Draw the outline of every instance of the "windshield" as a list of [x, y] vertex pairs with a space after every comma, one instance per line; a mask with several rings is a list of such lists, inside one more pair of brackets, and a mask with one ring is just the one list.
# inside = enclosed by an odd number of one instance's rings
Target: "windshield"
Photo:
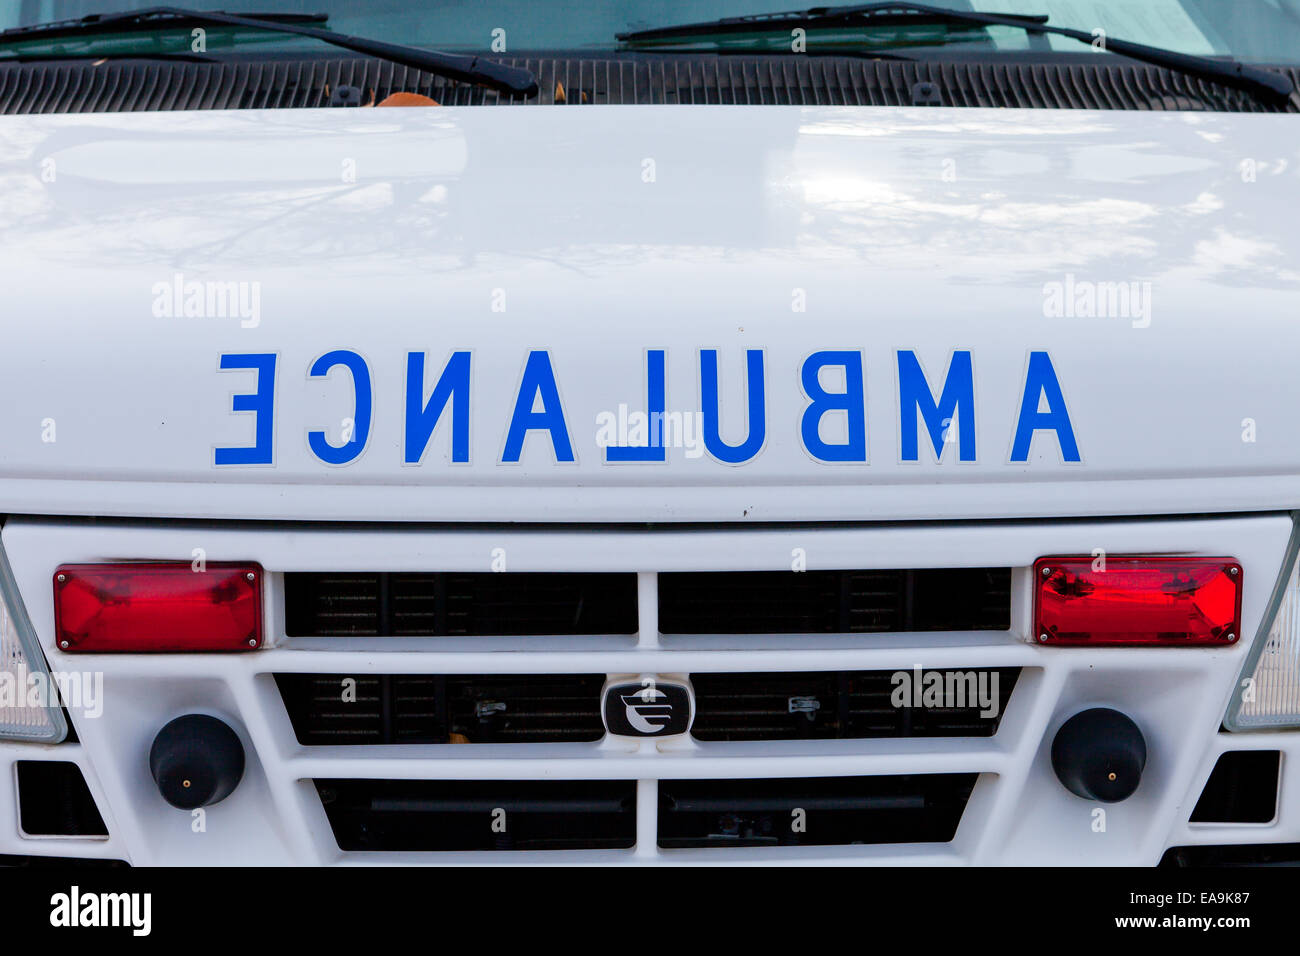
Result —
[[[220, 0], [210, 7], [236, 13], [326, 13], [329, 29], [386, 41], [455, 50], [507, 53], [552, 50], [617, 50], [616, 34], [727, 17], [797, 9], [799, 0], [612, 0], [599, 3], [548, 0]], [[1231, 56], [1247, 62], [1300, 63], [1300, 0], [975, 0], [928, 0], [932, 5], [983, 12], [1049, 14], [1051, 24], [1089, 31], [1104, 30], [1106, 35], [1193, 54]], [[0, 0], [0, 29], [156, 6], [158, 0]], [[945, 50], [960, 50], [963, 45], [1013, 54], [1033, 49], [1085, 55], [1095, 50], [1065, 38], [1031, 37], [1016, 29], [995, 27], [946, 37]], [[213, 29], [212, 51], [235, 49], [314, 48], [320, 44], [297, 38]], [[83, 41], [58, 40], [72, 49]]]

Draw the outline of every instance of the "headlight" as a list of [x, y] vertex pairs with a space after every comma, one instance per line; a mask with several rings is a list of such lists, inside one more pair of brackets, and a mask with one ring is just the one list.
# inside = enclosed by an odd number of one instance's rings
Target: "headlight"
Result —
[[1300, 540], [1300, 532], [1294, 529], [1281, 576], [1238, 681], [1224, 724], [1231, 731], [1300, 728], [1300, 576], [1296, 558]]
[[0, 547], [0, 739], [18, 739], [49, 743], [61, 742], [67, 734], [67, 726], [54, 684], [45, 665], [44, 658], [22, 603], [4, 550]]

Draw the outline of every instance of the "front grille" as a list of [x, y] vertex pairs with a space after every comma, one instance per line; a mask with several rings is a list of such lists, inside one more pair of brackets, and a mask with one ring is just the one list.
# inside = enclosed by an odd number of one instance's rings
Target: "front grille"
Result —
[[[351, 56], [212, 63], [102, 61], [0, 64], [0, 114], [327, 107], [343, 87], [352, 87], [367, 106], [397, 92], [417, 92], [447, 106], [517, 105], [660, 104], [892, 106], [913, 104], [918, 83], [932, 83], [942, 105], [964, 107], [1297, 112], [1297, 96], [1281, 107], [1236, 90], [1145, 64], [1107, 58], [1094, 63], [1074, 54], [1059, 62], [933, 62], [885, 61], [849, 56], [777, 56], [641, 54], [625, 56], [591, 55], [488, 58], [530, 69], [538, 76], [540, 94], [536, 98], [510, 97], [379, 60]], [[1300, 70], [1290, 67], [1278, 71], [1300, 82]]]
[[636, 785], [634, 781], [421, 781], [348, 779], [314, 781], [338, 846], [345, 851], [399, 851], [613, 849], [632, 847], [636, 836]]
[[978, 775], [974, 774], [926, 774], [899, 776], [837, 777], [748, 780], [690, 780], [660, 781], [658, 846], [668, 849], [710, 847], [783, 846], [948, 842], [952, 839]]
[[[275, 679], [299, 743], [306, 745], [591, 742], [605, 734], [600, 709], [605, 675], [366, 675], [276, 674]], [[973, 737], [994, 735], [1019, 674], [1019, 668], [965, 670], [891, 671], [691, 674], [696, 706], [692, 735], [703, 741], [729, 741], [897, 737]]]
[[356, 675], [276, 674], [276, 680], [299, 743], [306, 745], [340, 745], [574, 742], [599, 740], [604, 732], [599, 707], [604, 675]]
[[664, 634], [829, 633], [943, 631], [1008, 629], [1010, 625], [1010, 568], [964, 568], [954, 569], [713, 572], [676, 572], [659, 574], [659, 627]]
[[637, 581], [635, 573], [285, 573], [285, 633], [292, 637], [339, 636], [513, 636], [629, 634], [637, 632]]
[[[1020, 671], [1018, 667], [959, 671], [894, 671], [691, 674], [696, 701], [693, 736], [704, 741], [906, 737], [961, 737], [994, 735]], [[914, 694], [914, 684], [920, 687], [920, 699]]]

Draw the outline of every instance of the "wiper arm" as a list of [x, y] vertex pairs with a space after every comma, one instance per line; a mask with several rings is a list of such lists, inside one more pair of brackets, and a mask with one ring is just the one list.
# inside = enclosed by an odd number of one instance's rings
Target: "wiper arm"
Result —
[[22, 40], [102, 34], [121, 28], [146, 28], [156, 25], [232, 26], [307, 37], [360, 53], [459, 81], [485, 86], [503, 93], [530, 96], [537, 93], [537, 82], [531, 71], [499, 63], [482, 57], [453, 54], [337, 33], [306, 24], [325, 22], [324, 14], [274, 14], [240, 15], [223, 12], [161, 6], [120, 13], [92, 15], [75, 20], [33, 25], [0, 31], [0, 46]]
[[[895, 25], [920, 24], [965, 24], [981, 26], [1010, 26], [1035, 34], [1058, 35], [1091, 45], [1096, 37], [1090, 32], [1047, 24], [1048, 15], [995, 14], [958, 10], [905, 2], [884, 2], [856, 5], [816, 7], [803, 10], [744, 16], [617, 34], [617, 40], [634, 45], [649, 45], [718, 34], [746, 33], [773, 28], [812, 27], [868, 22]], [[1278, 103], [1286, 103], [1296, 90], [1289, 77], [1233, 60], [1186, 54], [1106, 36], [1104, 50], [1239, 89]]]

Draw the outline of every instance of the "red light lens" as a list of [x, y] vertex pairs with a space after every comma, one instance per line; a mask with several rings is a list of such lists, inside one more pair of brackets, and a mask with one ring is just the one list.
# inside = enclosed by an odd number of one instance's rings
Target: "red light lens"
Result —
[[1104, 565], [1094, 557], [1040, 558], [1034, 565], [1035, 578], [1039, 583], [1034, 606], [1037, 641], [1048, 644], [1092, 646], [1145, 645], [1188, 646], [1225, 645], [1235, 642], [1240, 634], [1241, 567], [1234, 559], [1224, 558], [1105, 557]]
[[106, 565], [69, 565], [58, 568], [54, 580], [56, 641], [61, 650], [72, 652], [150, 652], [247, 651], [262, 645], [261, 566], [254, 564], [210, 563], [200, 572], [187, 563], [141, 563]]

